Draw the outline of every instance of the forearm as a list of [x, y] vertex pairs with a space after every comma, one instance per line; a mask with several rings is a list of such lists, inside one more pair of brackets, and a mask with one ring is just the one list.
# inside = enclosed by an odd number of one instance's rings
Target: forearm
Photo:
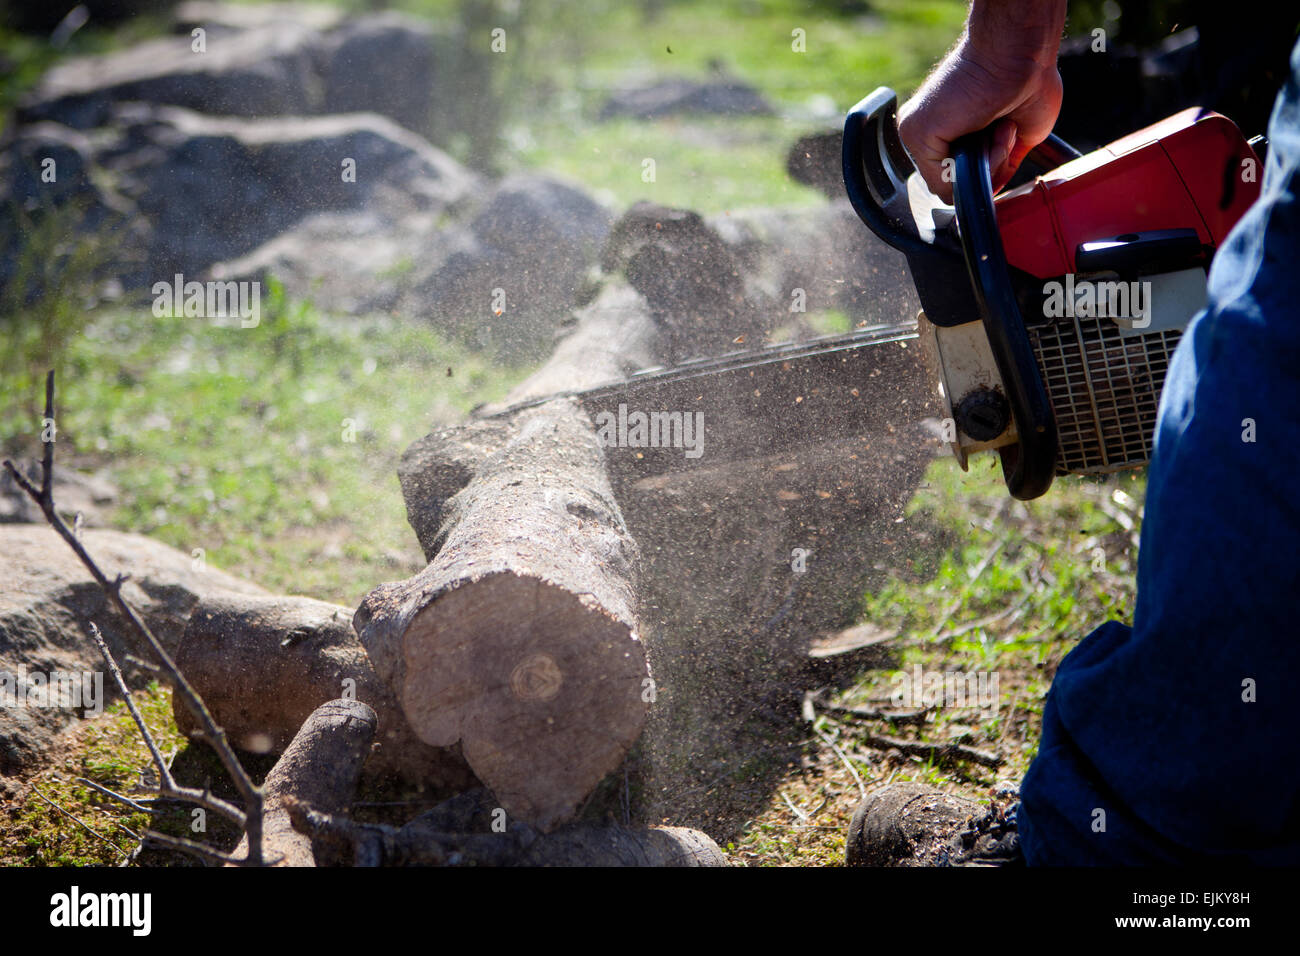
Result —
[[1066, 0], [973, 0], [961, 42], [967, 44], [983, 61], [1011, 64], [1028, 60], [1043, 68], [1054, 65], [1064, 27], [1066, 12]]
[[995, 189], [1008, 182], [1027, 153], [1050, 133], [1060, 108], [1062, 93], [1056, 62], [1066, 11], [1065, 0], [973, 0], [966, 28], [956, 46], [899, 113], [900, 137], [930, 190], [947, 201], [951, 198], [951, 185], [945, 180], [942, 165], [955, 138], [991, 127], [990, 163]]

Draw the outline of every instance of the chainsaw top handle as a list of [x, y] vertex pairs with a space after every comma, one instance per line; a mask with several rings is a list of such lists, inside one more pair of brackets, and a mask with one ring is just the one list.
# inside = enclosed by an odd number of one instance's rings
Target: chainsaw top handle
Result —
[[[918, 224], [908, 193], [907, 180], [916, 169], [899, 139], [896, 120], [897, 96], [892, 89], [882, 86], [859, 102], [847, 116], [843, 140], [843, 171], [849, 199], [861, 219], [879, 238], [905, 254], [927, 320], [946, 327], [972, 321], [970, 288], [993, 353], [1017, 429], [1018, 443], [1000, 450], [1008, 490], [1016, 499], [1027, 500], [1043, 495], [1053, 482], [1057, 452], [1056, 424], [1016, 298], [997, 225], [988, 155], [990, 138], [988, 130], [963, 137], [953, 144], [954, 195], [959, 239], [948, 229], [927, 228]], [[1050, 136], [1026, 158], [1045, 172], [1082, 155], [1058, 137]]]

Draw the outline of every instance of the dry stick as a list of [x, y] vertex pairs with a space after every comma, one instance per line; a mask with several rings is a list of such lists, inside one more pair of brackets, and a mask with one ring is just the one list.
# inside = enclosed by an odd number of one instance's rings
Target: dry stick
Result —
[[928, 643], [939, 643], [954, 639], [979, 628], [983, 628], [1009, 618], [1014, 621], [1016, 616], [1028, 603], [1033, 594], [1027, 594], [1024, 598], [1002, 610], [943, 632], [932, 637], [929, 642], [915, 639], [908, 642], [911, 646]]
[[869, 733], [860, 736], [863, 742], [870, 746], [886, 749], [894, 748], [905, 754], [938, 760], [957, 758], [973, 761], [982, 765], [995, 768], [1002, 764], [1002, 758], [998, 755], [953, 743], [929, 743], [902, 740]]
[[[141, 635], [162, 664], [175, 690], [202, 725], [206, 739], [215, 750], [240, 793], [246, 808], [245, 825], [250, 847], [247, 862], [254, 865], [262, 864], [262, 794], [242, 767], [226, 739], [224, 732], [214, 721], [202, 700], [185, 679], [166, 650], [131, 606], [122, 598], [121, 587], [127, 577], [119, 573], [111, 583], [57, 513], [53, 499], [53, 440], [44, 443], [42, 483], [39, 490], [7, 459], [3, 463], [16, 482], [39, 506], [50, 525], [68, 544], [137, 632]], [[54, 370], [47, 373], [45, 422], [54, 422]]]
[[843, 705], [823, 701], [814, 696], [810, 701], [810, 705], [822, 711], [870, 720], [881, 720], [896, 724], [924, 724], [930, 711], [929, 707], [913, 711], [886, 711], [872, 708]]
[[790, 799], [783, 789], [779, 793], [786, 804], [799, 820], [806, 821], [810, 818], [810, 814], [796, 806]]
[[144, 842], [167, 849], [191, 854], [206, 862], [236, 865], [244, 865], [248, 863], [248, 859], [240, 858], [215, 850], [201, 843], [151, 830], [144, 832]]
[[[171, 774], [169, 763], [161, 754], [136, 705], [122, 673], [95, 623], [91, 622], [89, 626], [92, 638], [98, 647], [110, 670], [133, 718], [150, 752], [159, 774], [158, 794], [164, 797], [188, 801], [221, 814], [243, 826], [245, 822], [245, 814], [229, 803], [213, 796], [209, 791], [182, 787], [177, 784]], [[103, 790], [110, 795], [124, 800], [111, 791]]]
[[90, 826], [73, 814], [49, 799], [33, 785], [32, 789], [35, 794], [57, 811], [75, 822], [94, 836], [115, 849], [119, 853], [124, 854], [128, 852]]
[[77, 782], [88, 786], [111, 798], [116, 800], [138, 812], [152, 815], [158, 811], [154, 808], [146, 807], [131, 799], [87, 778], [76, 777]]
[[818, 735], [840, 758], [857, 784], [862, 798], [865, 799], [867, 795], [866, 787], [857, 771], [853, 766], [849, 758], [830, 736], [817, 731]]

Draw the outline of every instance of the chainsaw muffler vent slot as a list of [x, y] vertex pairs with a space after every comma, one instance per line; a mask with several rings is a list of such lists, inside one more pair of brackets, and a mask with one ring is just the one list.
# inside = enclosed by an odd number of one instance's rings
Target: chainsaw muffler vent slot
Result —
[[1181, 336], [1179, 329], [1124, 336], [1109, 318], [1071, 318], [1027, 329], [1057, 421], [1059, 448], [1057, 474], [1102, 474], [1145, 465], [1150, 459], [1159, 400], [1171, 356]]

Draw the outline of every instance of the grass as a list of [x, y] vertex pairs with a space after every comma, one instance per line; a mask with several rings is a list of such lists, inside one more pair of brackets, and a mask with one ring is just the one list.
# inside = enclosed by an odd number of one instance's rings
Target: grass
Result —
[[[11, 302], [3, 311], [27, 324], [4, 326], [9, 367], [0, 397], [0, 449], [30, 456], [38, 446], [41, 372], [50, 363], [60, 370], [60, 462], [76, 468], [106, 470], [122, 491], [111, 524], [151, 536], [279, 592], [300, 593], [352, 606], [377, 582], [406, 576], [423, 563], [405, 519], [395, 473], [397, 454], [431, 426], [455, 420], [478, 402], [499, 398], [520, 375], [425, 327], [382, 316], [343, 320], [270, 289], [256, 330], [186, 318], [156, 319], [145, 306], [103, 305], [87, 312], [74, 282], [43, 303], [51, 322], [34, 322]], [[863, 787], [912, 778], [979, 798], [997, 779], [1018, 779], [1034, 753], [1044, 693], [1061, 658], [1092, 626], [1132, 614], [1135, 543], [1144, 488], [1142, 477], [1061, 481], [1038, 503], [1011, 503], [987, 456], [963, 473], [949, 460], [936, 461], [904, 517], [910, 544], [863, 603], [861, 616], [895, 633], [896, 666], [863, 672], [827, 699], [848, 706], [888, 706], [899, 676], [919, 664], [925, 671], [987, 671], [999, 675], [997, 712], [938, 707], [924, 726], [894, 728], [824, 712], [808, 727], [803, 759], [771, 795], [771, 802], [730, 846], [734, 862], [757, 865], [836, 864], [842, 860], [844, 831]], [[510, 67], [522, 80], [501, 131], [504, 169], [542, 169], [577, 180], [617, 207], [643, 198], [711, 213], [749, 205], [805, 206], [822, 200], [784, 175], [784, 150], [801, 133], [828, 125], [861, 95], [886, 82], [906, 96], [957, 35], [966, 6], [957, 0], [873, 0], [865, 15], [839, 16], [832, 3], [785, 4], [771, 0], [663, 3], [653, 19], [638, 4], [568, 1], [526, 7]], [[81, 775], [129, 791], [149, 760], [120, 704], [80, 728], [61, 761], [29, 782], [113, 843], [97, 838], [29, 791], [3, 807], [0, 860], [9, 864], [115, 864], [143, 823], [74, 780]], [[777, 109], [774, 117], [596, 121], [609, 91], [657, 74], [704, 77], [718, 67], [756, 86]], [[0, 29], [0, 53], [18, 65], [0, 88], [3, 114], [57, 56], [40, 43]], [[867, 732], [930, 742], [958, 740], [1004, 758], [997, 771], [967, 762], [937, 762], [870, 745]], [[165, 30], [162, 20], [147, 20], [115, 33], [81, 30], [66, 53], [94, 52]], [[151, 689], [141, 701], [166, 750], [180, 746], [166, 690]], [[424, 15], [455, 16], [456, 0], [406, 0], [397, 6]], [[846, 317], [830, 313], [814, 318], [824, 332], [846, 328]], [[806, 53], [790, 48], [795, 29], [804, 31]], [[642, 178], [644, 159], [655, 159], [654, 182]], [[33, 269], [52, 261], [33, 247]], [[185, 833], [182, 817], [163, 823]]]
[[[907, 509], [904, 524], [911, 527], [910, 557], [888, 570], [886, 583], [864, 597], [861, 619], [887, 629], [898, 652], [896, 666], [863, 672], [848, 686], [826, 696], [831, 704], [877, 710], [906, 710], [896, 696], [918, 665], [924, 674], [972, 673], [995, 677], [997, 707], [937, 706], [921, 726], [893, 725], [823, 710], [809, 727], [803, 766], [793, 769], [766, 808], [732, 845], [736, 860], [753, 865], [841, 865], [845, 834], [863, 790], [897, 781], [919, 781], [984, 802], [997, 782], [1018, 782], [1036, 752], [1044, 698], [1060, 660], [1091, 630], [1110, 618], [1132, 623], [1137, 546], [1145, 488], [1145, 473], [1128, 473], [1103, 479], [1060, 478], [1046, 496], [1028, 504], [1009, 500], [993, 455], [974, 458], [966, 474], [947, 458], [936, 460]], [[1000, 756], [996, 770], [965, 760], [939, 762], [868, 743], [868, 736], [937, 744], [953, 742]]]
[[[903, 94], [914, 88], [960, 30], [965, 6], [946, 2], [915, 3], [892, 0], [873, 4], [870, 16], [851, 18], [834, 15], [826, 5], [806, 4], [793, 13], [788, 3], [734, 2], [665, 4], [662, 15], [647, 22], [634, 4], [605, 5], [598, 16], [585, 15], [575, 23], [568, 3], [554, 6], [569, 13], [527, 25], [527, 40], [548, 51], [548, 80], [561, 92], [513, 117], [506, 135], [518, 165], [566, 174], [620, 206], [642, 198], [708, 213], [755, 205], [808, 205], [822, 201], [818, 194], [789, 180], [784, 171], [784, 150], [804, 133], [834, 125], [852, 103], [878, 85], [892, 85]], [[675, 75], [705, 79], [716, 67], [757, 87], [779, 115], [720, 119], [594, 120], [608, 93], [640, 76]], [[805, 52], [792, 50], [795, 29], [804, 30]], [[643, 179], [644, 160], [655, 160], [654, 182]]]
[[[108, 706], [100, 717], [80, 723], [59, 764], [45, 768], [28, 781], [32, 792], [2, 809], [4, 825], [0, 827], [0, 862], [6, 865], [47, 866], [120, 865], [138, 845], [137, 835], [149, 825], [149, 815], [132, 810], [76, 780], [87, 778], [133, 799], [145, 795], [144, 778], [152, 779], [153, 767], [147, 750], [122, 700]], [[135, 695], [140, 711], [165, 756], [184, 744], [171, 716], [170, 691], [154, 685]], [[74, 822], [67, 814], [77, 817], [82, 823]]]
[[[406, 521], [394, 468], [401, 449], [433, 427], [461, 417], [475, 404], [501, 397], [520, 372], [499, 367], [422, 325], [379, 318], [333, 321], [307, 303], [289, 302], [272, 286], [257, 329], [193, 318], [155, 318], [148, 308], [98, 311], [63, 354], [59, 389], [61, 460], [88, 470], [106, 466], [122, 493], [109, 521], [191, 553], [202, 548], [204, 561], [272, 588], [352, 605], [376, 582], [405, 575], [422, 563]], [[0, 443], [10, 454], [33, 454], [42, 392], [32, 387], [26, 395], [5, 391]]]

